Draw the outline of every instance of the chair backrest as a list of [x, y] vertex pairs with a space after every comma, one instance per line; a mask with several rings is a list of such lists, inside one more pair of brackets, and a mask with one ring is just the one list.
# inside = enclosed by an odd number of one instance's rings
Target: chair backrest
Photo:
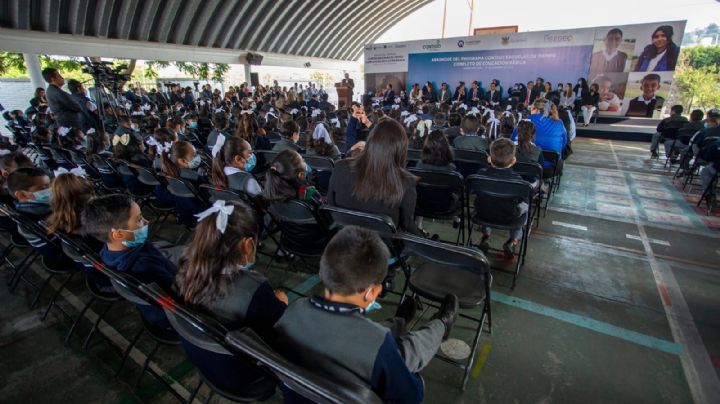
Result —
[[306, 163], [310, 165], [313, 170], [330, 170], [334, 169], [335, 165], [334, 161], [329, 157], [313, 155], [305, 155], [303, 157]]
[[282, 223], [284, 222], [302, 225], [310, 225], [318, 223], [313, 207], [306, 202], [295, 199], [288, 199], [287, 201], [281, 202], [273, 202], [268, 208], [268, 210], [278, 222]]
[[173, 196], [183, 198], [195, 198], [200, 199], [200, 197], [192, 185], [181, 179], [169, 176], [165, 176], [167, 183], [167, 189]]
[[532, 186], [524, 180], [494, 178], [481, 175], [472, 175], [466, 179], [466, 189], [469, 196], [475, 195], [475, 213], [474, 217], [488, 224], [509, 225], [522, 225], [527, 215], [527, 210], [523, 213], [517, 211], [520, 202], [528, 203], [528, 210], [532, 199]]
[[[220, 323], [207, 316], [202, 315], [186, 308], [167, 301], [168, 297], [160, 297], [167, 302], [163, 304], [163, 308], [170, 323], [175, 330], [182, 338], [195, 347], [217, 354], [224, 355], [233, 355], [222, 344], [228, 331]], [[146, 284], [142, 288], [147, 289]]]
[[407, 159], [408, 163], [413, 163], [413, 165], [418, 162], [422, 160], [421, 159], [422, 150], [418, 149], [408, 149], [407, 154]]
[[464, 180], [461, 174], [457, 172], [416, 169], [412, 168], [408, 170], [419, 179], [416, 185], [417, 198], [416, 209], [416, 214], [420, 216], [429, 217], [449, 215], [464, 207]]
[[325, 376], [316, 374], [289, 361], [270, 347], [248, 327], [230, 332], [226, 337], [226, 345], [235, 352], [244, 354], [256, 360], [259, 365], [272, 373], [289, 388], [298, 394], [313, 402], [342, 404], [347, 403], [365, 403], [374, 404], [383, 402], [378, 395], [366, 386], [348, 383], [341, 380], [332, 380]]
[[255, 150], [254, 152], [256, 156], [257, 160], [255, 169], [253, 170], [253, 174], [261, 173], [267, 170], [270, 165], [280, 152], [269, 150]]
[[524, 162], [518, 162], [512, 166], [512, 170], [516, 173], [523, 177], [526, 181], [530, 182], [542, 178], [543, 174], [542, 166], [538, 163]]
[[[43, 225], [32, 220], [8, 205], [4, 204], [0, 204], [0, 212], [12, 220], [20, 228], [24, 231], [33, 235], [40, 239], [39, 244], [47, 244], [58, 245], [53, 241], [54, 236], [49, 236]], [[39, 245], [34, 245], [32, 246], [36, 247]]]
[[141, 289], [141, 283], [131, 276], [129, 275], [116, 272], [116, 276], [109, 279], [116, 293], [126, 300], [136, 305], [146, 306], [150, 306], [153, 304], [145, 298], [139, 295], [138, 293]]
[[560, 160], [560, 155], [558, 152], [551, 150], [542, 150], [543, 158], [544, 161], [550, 163], [552, 167], [557, 167]]
[[382, 236], [390, 236], [398, 232], [391, 218], [386, 215], [361, 212], [355, 211], [334, 206], [325, 205], [319, 208], [320, 217], [331, 227], [354, 225], [378, 232]]
[[487, 155], [484, 151], [480, 151], [461, 149], [454, 149], [455, 163], [457, 170], [463, 177], [467, 177], [471, 175], [476, 174], [479, 170], [488, 166]]
[[249, 198], [244, 192], [233, 190], [219, 186], [204, 184], [200, 185], [200, 189], [207, 193], [213, 203], [218, 200], [231, 201], [238, 200], [248, 202]]
[[133, 166], [133, 167], [137, 173], [137, 178], [139, 182], [145, 185], [150, 186], [155, 186], [162, 185], [161, 181], [158, 178], [155, 174], [148, 169], [144, 167], [137, 166]]
[[408, 256], [416, 256], [442, 265], [463, 268], [478, 273], [487, 274], [491, 271], [489, 262], [483, 253], [476, 249], [467, 248], [423, 238], [405, 233], [399, 233], [394, 236], [394, 240], [399, 241], [402, 246], [403, 255]]

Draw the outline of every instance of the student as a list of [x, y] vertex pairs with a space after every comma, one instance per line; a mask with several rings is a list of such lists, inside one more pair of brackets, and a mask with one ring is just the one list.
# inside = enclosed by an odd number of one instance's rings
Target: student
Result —
[[[148, 222], [143, 216], [140, 208], [129, 195], [115, 194], [97, 198], [88, 202], [81, 215], [82, 233], [87, 236], [92, 236], [105, 243], [100, 253], [101, 260], [108, 266], [120, 272], [124, 272], [132, 275], [142, 283], [155, 283], [167, 293], [171, 293], [174, 280], [177, 270], [176, 266], [157, 249], [152, 243], [148, 242]], [[171, 328], [167, 319], [161, 309], [154, 306], [137, 305], [138, 309], [146, 320], [153, 325], [167, 329]]]
[[703, 192], [707, 192], [707, 205], [710, 209], [714, 204], [715, 198], [715, 189], [718, 184], [713, 184], [713, 182], [717, 176], [717, 173], [720, 168], [720, 139], [718, 139], [700, 151], [700, 157], [709, 163], [701, 168], [700, 175]]
[[[510, 180], [523, 180], [521, 176], [513, 172], [512, 167], [516, 162], [516, 152], [514, 143], [509, 139], [501, 138], [494, 141], [491, 145], [488, 160], [490, 167], [481, 169], [478, 174], [487, 177]], [[528, 201], [519, 201], [515, 206], [494, 206], [497, 212], [496, 216], [503, 217], [512, 216], [519, 217], [528, 213]], [[506, 258], [510, 258], [514, 257], [516, 247], [522, 237], [523, 229], [520, 227], [515, 229], [510, 230], [510, 237], [503, 245], [503, 250]], [[482, 237], [479, 248], [486, 253], [489, 251], [489, 239], [491, 235], [491, 228], [486, 226], [481, 226]], [[475, 202], [478, 207], [482, 206], [485, 210], [483, 214], [488, 215], [489, 205], [482, 197], [478, 197]]]
[[634, 99], [630, 100], [628, 109], [625, 116], [644, 117], [652, 117], [655, 110], [661, 109], [664, 103], [664, 98], [656, 95], [656, 93], [661, 87], [661, 79], [659, 75], [654, 73], [644, 75], [640, 87], [642, 91], [641, 95]]
[[417, 235], [422, 234], [415, 224], [414, 215], [416, 200], [416, 178], [406, 168], [408, 138], [402, 125], [396, 121], [386, 118], [379, 121], [371, 133], [363, 152], [355, 159], [347, 159], [338, 161], [332, 174], [328, 190], [328, 203], [342, 208], [386, 215], [390, 216], [399, 228]]
[[448, 139], [451, 144], [454, 144], [454, 139], [461, 135], [461, 131], [460, 127], [461, 123], [461, 119], [460, 115], [456, 113], [449, 114], [448, 121], [449, 127], [444, 130], [444, 134]]
[[173, 142], [168, 153], [161, 153], [162, 171], [164, 175], [176, 178], [181, 178], [189, 181], [196, 185], [207, 182], [205, 176], [197, 171], [202, 161], [201, 156], [190, 142], [184, 141]]
[[[300, 154], [291, 150], [285, 150], [276, 156], [266, 173], [265, 187], [263, 191], [264, 200], [270, 205], [285, 202], [289, 200], [299, 200], [310, 205], [314, 212], [325, 202], [323, 197], [317, 189], [307, 183], [308, 167]], [[324, 227], [318, 223], [302, 224], [295, 224], [281, 223], [280, 228], [284, 235], [283, 240], [289, 247], [307, 251], [315, 251], [319, 253], [328, 241], [328, 236]], [[292, 244], [301, 242], [303, 244], [294, 246]]]
[[518, 135], [517, 137], [518, 145], [516, 155], [517, 161], [524, 162], [538, 163], [542, 165], [543, 159], [542, 149], [534, 144], [536, 133], [536, 126], [529, 120], [522, 120], [518, 125], [517, 131]]
[[111, 146], [110, 138], [106, 132], [96, 132], [98, 131], [86, 134], [87, 138], [87, 146], [85, 149], [85, 157], [89, 162], [92, 161], [92, 157], [95, 155], [99, 155], [105, 158], [109, 157], [112, 154], [110, 150]]
[[354, 146], [356, 142], [367, 140], [368, 133], [372, 130], [373, 122], [369, 119], [365, 110], [358, 102], [351, 102], [351, 114], [348, 120], [346, 130], [344, 148], [346, 153]]
[[213, 154], [212, 175], [211, 180], [213, 185], [221, 186], [229, 189], [244, 192], [254, 199], [262, 195], [262, 188], [254, 177], [250, 174], [255, 167], [256, 163], [256, 158], [250, 145], [247, 141], [236, 137], [225, 138], [225, 136], [219, 135], [213, 150]]
[[282, 137], [281, 140], [276, 143], [272, 150], [277, 151], [292, 150], [298, 152], [302, 149], [297, 145], [300, 135], [298, 125], [293, 121], [287, 121], [282, 124], [282, 129], [281, 133]]
[[314, 125], [312, 135], [307, 137], [307, 147], [306, 145], [307, 155], [314, 155], [328, 157], [332, 159], [337, 159], [341, 157], [340, 151], [333, 141], [331, 133], [328, 129], [328, 125], [319, 119]]
[[460, 129], [461, 136], [455, 138], [453, 142], [453, 146], [458, 149], [464, 149], [487, 152], [489, 142], [484, 136], [484, 128], [481, 128], [478, 118], [472, 115], [463, 117]]
[[7, 179], [12, 172], [22, 167], [33, 167], [33, 161], [21, 152], [18, 150], [5, 155], [0, 156], [0, 202], [12, 205], [14, 200], [7, 187]]
[[618, 28], [612, 28], [607, 32], [606, 36], [603, 40], [604, 44], [604, 49], [600, 51], [593, 53], [590, 66], [590, 79], [598, 75], [606, 73], [617, 73], [625, 71], [628, 57], [627, 53], [618, 50], [623, 41], [623, 32]]
[[[266, 340], [272, 339], [274, 325], [284, 312], [288, 303], [288, 296], [280, 290], [273, 290], [265, 276], [253, 269], [257, 253], [259, 225], [254, 210], [242, 201], [216, 201], [212, 207], [198, 215], [198, 223], [194, 237], [179, 262], [179, 269], [175, 279], [175, 283], [178, 294], [186, 305], [211, 315], [230, 331], [248, 326]], [[247, 396], [268, 398], [274, 394], [276, 384], [246, 358], [217, 354], [184, 342], [184, 349], [192, 363], [197, 366], [207, 380], [224, 391], [243, 397]]]
[[[279, 335], [277, 340], [279, 348], [290, 360], [302, 366], [326, 375], [332, 379], [339, 379], [349, 383], [367, 385], [385, 402], [406, 403], [419, 403], [423, 400], [424, 384], [418, 373], [431, 361], [442, 341], [449, 333], [457, 317], [458, 303], [456, 295], [447, 295], [438, 313], [420, 329], [407, 333], [404, 329], [414, 316], [414, 299], [406, 299], [394, 317], [381, 325], [365, 317], [382, 290], [382, 283], [387, 273], [387, 260], [391, 257], [388, 249], [376, 232], [353, 226], [347, 226], [338, 232], [328, 244], [321, 258], [319, 275], [324, 287], [324, 295], [299, 299], [287, 308], [275, 327]], [[286, 402], [306, 402], [286, 388]]]
[[218, 112], [213, 115], [212, 121], [214, 128], [209, 134], [207, 139], [206, 146], [209, 151], [214, 146], [218, 135], [223, 134], [226, 138], [230, 136], [230, 134], [228, 131], [229, 125], [229, 121], [227, 115], [223, 112]]
[[656, 132], [653, 134], [650, 149], [652, 159], [658, 156], [659, 142], [661, 138], [665, 141], [665, 153], [669, 158], [673, 141], [679, 134], [679, 130], [688, 124], [688, 119], [682, 115], [684, 109], [682, 105], [673, 105], [670, 110], [670, 116], [664, 119], [657, 125]]
[[145, 154], [145, 146], [143, 142], [139, 140], [139, 137], [132, 134], [125, 134], [119, 135], [115, 134], [112, 139], [112, 146], [113, 156], [115, 159], [122, 160], [147, 168], [152, 167], [152, 162], [149, 157]]
[[421, 161], [416, 164], [415, 168], [419, 169], [437, 171], [443, 171], [452, 172], [457, 170], [454, 164], [454, 153], [443, 133], [439, 130], [434, 130], [426, 137], [422, 148], [421, 157]]

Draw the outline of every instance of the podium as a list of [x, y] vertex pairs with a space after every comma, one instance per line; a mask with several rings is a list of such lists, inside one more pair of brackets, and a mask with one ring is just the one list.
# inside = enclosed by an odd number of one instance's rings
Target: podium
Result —
[[343, 103], [345, 108], [349, 107], [352, 101], [353, 89], [348, 87], [345, 83], [339, 82], [334, 84], [338, 95], [338, 108], [341, 108], [340, 104]]

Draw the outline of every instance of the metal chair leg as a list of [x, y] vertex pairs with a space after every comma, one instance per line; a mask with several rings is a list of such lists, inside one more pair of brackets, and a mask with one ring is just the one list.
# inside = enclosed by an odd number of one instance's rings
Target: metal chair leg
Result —
[[85, 312], [89, 309], [94, 302], [97, 299], [93, 296], [83, 308], [71, 326], [70, 330], [66, 336], [64, 341], [64, 345], [67, 346], [75, 329], [81, 320], [84, 316]]
[[154, 347], [148, 355], [145, 360], [140, 374], [135, 384], [135, 387], [139, 386], [140, 383], [143, 377], [149, 366], [149, 364], [152, 359], [159, 348], [161, 343], [157, 342], [156, 343]]
[[472, 347], [471, 348], [471, 353], [467, 364], [465, 367], [461, 389], [463, 391], [465, 391], [466, 385], [475, 359], [476, 351], [478, 345], [482, 330], [483, 324], [481, 320], [478, 325]]
[[91, 339], [98, 327], [100, 322], [102, 321], [104, 317], [110, 309], [113, 306], [114, 302], [109, 302], [109, 303], [102, 313], [103, 314], [100, 314], [95, 322], [92, 327], [83, 344], [83, 350], [87, 350]]
[[195, 389], [193, 391], [187, 401], [188, 404], [192, 404], [199, 391], [201, 387], [204, 383], [202, 379], [203, 378], [201, 378], [199, 383]]
[[11, 290], [14, 290], [22, 277], [24, 273], [34, 262], [38, 255], [38, 251], [34, 250], [20, 262], [21, 263], [14, 267], [14, 271], [8, 284]]
[[49, 304], [40, 320], [44, 321], [46, 319], [51, 309], [56, 303], [55, 303], [60, 294], [65, 288], [66, 286], [72, 279], [78, 271], [73, 271], [65, 280], [57, 290], [52, 297]]
[[143, 333], [144, 333], [145, 329], [146, 328], [142, 327], [132, 340], [131, 342], [124, 352], [121, 361], [120, 365], [117, 370], [115, 374], [116, 378], [119, 375], [125, 364], [133, 348]]
[[50, 273], [48, 277], [43, 282], [37, 290], [30, 304], [30, 310], [34, 309], [37, 304], [41, 294], [53, 278], [55, 274]]

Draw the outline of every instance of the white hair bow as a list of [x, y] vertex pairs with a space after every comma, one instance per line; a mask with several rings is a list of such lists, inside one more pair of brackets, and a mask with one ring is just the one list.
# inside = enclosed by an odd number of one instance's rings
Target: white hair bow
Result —
[[200, 106], [204, 106], [205, 105], [205, 101], [204, 100], [200, 100], [199, 103]]
[[340, 122], [338, 118], [334, 118], [330, 119], [330, 122], [334, 124], [336, 126], [334, 127], [340, 128], [341, 126]]
[[64, 137], [70, 132], [71, 128], [67, 127], [60, 127], [57, 132], [62, 137]]
[[161, 154], [170, 152], [172, 146], [172, 142], [165, 142], [161, 143], [156, 141], [155, 146], [156, 149], [158, 154]]
[[462, 109], [467, 110], [468, 108], [469, 107], [465, 104], [463, 103], [459, 105], [458, 108], [458, 109]]
[[395, 104], [390, 107], [394, 110], [399, 110], [400, 106], [399, 104]]
[[131, 116], [143, 116], [145, 115], [144, 112], [140, 111], [133, 111], [131, 114]]
[[323, 112], [319, 109], [315, 108], [312, 110], [311, 117], [314, 118], [320, 115]]
[[401, 98], [399, 97], [395, 97], [394, 102], [395, 104], [399, 104], [401, 102]]
[[407, 126], [408, 126], [419, 119], [417, 117], [416, 115], [410, 115], [404, 120], [404, 124]]
[[97, 131], [93, 128], [91, 128], [86, 131], [86, 135], [89, 135], [94, 133]]
[[380, 103], [376, 101], [377, 102], [373, 102], [372, 105], [373, 107], [380, 106]]
[[512, 116], [512, 114], [510, 110], [507, 110], [503, 112], [502, 115], [504, 117], [508, 116]]
[[241, 111], [241, 115], [244, 114], [253, 114], [253, 111], [248, 109], [249, 110], [243, 110]]
[[127, 134], [119, 135], [115, 135], [112, 140], [112, 142], [113, 146], [117, 146], [119, 143], [125, 146], [129, 145], [130, 139], [130, 135], [126, 133]]
[[323, 141], [327, 144], [332, 144], [332, 141], [325, 125], [321, 123], [320, 123], [315, 126], [312, 137], [314, 141], [315, 140], [323, 139]]
[[266, 112], [266, 116], [270, 116], [276, 119], [278, 118], [276, 114], [271, 111], [273, 110]]
[[72, 168], [71, 170], [67, 170], [67, 169], [63, 167], [59, 167], [57, 170], [53, 171], [54, 177], [57, 177], [62, 174], [67, 174], [74, 175], [80, 177], [86, 177], [87, 175], [86, 171], [83, 168], [79, 167]]
[[480, 110], [476, 107], [472, 107], [472, 109], [465, 115], [476, 115], [480, 113]]
[[199, 222], [210, 216], [215, 213], [217, 213], [216, 222], [216, 227], [220, 232], [224, 234], [227, 226], [229, 215], [233, 213], [235, 207], [231, 205], [226, 205], [225, 200], [217, 200], [213, 205], [213, 206], [204, 211], [200, 213], [195, 215], [198, 219], [197, 221]]
[[290, 113], [291, 115], [295, 115], [299, 113], [299, 110], [296, 108], [292, 108], [294, 109], [291, 109]]
[[216, 141], [212, 148], [211, 153], [214, 159], [217, 155], [225, 144], [226, 138], [223, 134], [218, 134]]
[[406, 110], [402, 111], [401, 110], [400, 116], [403, 117], [410, 115], [410, 112]]
[[148, 111], [152, 109], [152, 106], [146, 103], [147, 104], [143, 104], [141, 108], [143, 109], [141, 110]]
[[214, 113], [221, 113], [225, 112], [223, 108], [216, 108], [214, 111]]
[[507, 111], [512, 111], [512, 105], [507, 105], [506, 110]]

